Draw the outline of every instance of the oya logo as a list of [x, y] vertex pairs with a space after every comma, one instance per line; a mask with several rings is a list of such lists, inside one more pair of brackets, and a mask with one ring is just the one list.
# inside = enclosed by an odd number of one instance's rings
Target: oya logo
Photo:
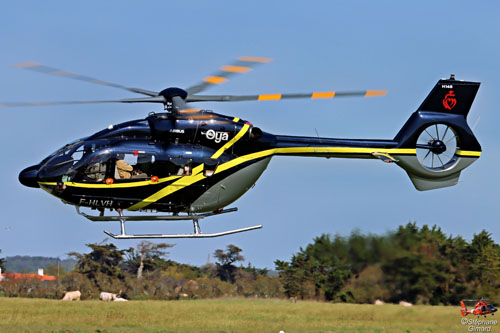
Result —
[[445, 109], [451, 110], [452, 108], [456, 106], [457, 102], [454, 92], [451, 89], [445, 96], [442, 102]]
[[222, 141], [228, 141], [229, 137], [229, 134], [226, 132], [220, 132], [211, 129], [204, 133], [202, 131], [202, 135], [205, 135], [208, 140], [213, 140], [216, 142], [214, 143], [219, 143]]

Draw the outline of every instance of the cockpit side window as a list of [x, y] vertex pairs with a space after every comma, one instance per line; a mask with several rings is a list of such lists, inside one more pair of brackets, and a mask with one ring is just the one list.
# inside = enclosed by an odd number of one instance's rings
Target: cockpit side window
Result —
[[81, 146], [72, 152], [71, 156], [73, 160], [74, 164], [81, 160], [85, 153], [87, 153], [88, 152], [84, 150], [84, 146]]
[[85, 170], [85, 176], [88, 178], [97, 182], [101, 182], [105, 180], [106, 174], [106, 170], [107, 168], [105, 163], [94, 163]]
[[107, 154], [103, 154], [95, 156], [90, 162], [88, 166], [84, 169], [84, 180], [89, 181], [98, 182], [102, 182], [111, 175], [109, 175], [111, 160], [111, 156], [108, 152]]

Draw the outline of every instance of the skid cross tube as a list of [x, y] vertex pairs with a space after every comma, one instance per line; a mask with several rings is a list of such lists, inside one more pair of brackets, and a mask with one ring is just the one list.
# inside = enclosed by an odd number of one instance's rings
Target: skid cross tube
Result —
[[[89, 215], [80, 211], [80, 207], [76, 206], [77, 213], [94, 222], [108, 222], [113, 221], [120, 222], [120, 234], [114, 234], [104, 229], [104, 233], [115, 239], [151, 239], [174, 238], [210, 238], [223, 236], [238, 233], [254, 230], [262, 228], [262, 225], [258, 225], [254, 226], [215, 233], [210, 233], [206, 234], [202, 233], [199, 223], [199, 220], [210, 216], [228, 213], [237, 211], [237, 208], [224, 209], [209, 213], [181, 215], [172, 215], [158, 216], [150, 215], [140, 216], [138, 215], [124, 216], [122, 209], [117, 209], [119, 216], [104, 216], [103, 214], [98, 216]], [[190, 219], [193, 223], [194, 232], [191, 234], [144, 234], [130, 235], [125, 232], [125, 222], [132, 221], [184, 221]]]
[[125, 228], [125, 224], [126, 220], [123, 216], [123, 214], [122, 209], [117, 209], [118, 214], [119, 212], [120, 218], [121, 236], [125, 236], [126, 235]]
[[[209, 213], [205, 213], [194, 215], [166, 215], [162, 216], [150, 215], [136, 215], [122, 216], [128, 221], [181, 221], [197, 219], [204, 219], [202, 218], [233, 212], [235, 212], [239, 209], [235, 207], [234, 208], [230, 208], [219, 211]], [[82, 216], [94, 222], [102, 222], [119, 221], [123, 217], [117, 216], [99, 216], [89, 215], [80, 211], [80, 207], [76, 206], [77, 213]]]

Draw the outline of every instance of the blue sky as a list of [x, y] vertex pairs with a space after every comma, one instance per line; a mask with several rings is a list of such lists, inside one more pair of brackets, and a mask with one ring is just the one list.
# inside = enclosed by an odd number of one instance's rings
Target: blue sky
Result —
[[[17, 69], [8, 65], [25, 61], [34, 61], [130, 86], [159, 91], [170, 86], [188, 87], [236, 57], [245, 55], [271, 57], [275, 60], [206, 93], [231, 94], [297, 92], [364, 89], [387, 89], [390, 93], [384, 98], [254, 102], [202, 105], [219, 113], [237, 116], [250, 121], [264, 130], [276, 134], [316, 136], [316, 130], [324, 137], [391, 139], [439, 79], [454, 73], [459, 79], [483, 82], [468, 118], [471, 125], [480, 117], [475, 133], [483, 148], [483, 157], [463, 172], [458, 186], [427, 192], [417, 192], [402, 169], [373, 160], [355, 160], [276, 157], [253, 189], [235, 203], [239, 212], [202, 221], [202, 229], [207, 233], [263, 223], [262, 230], [215, 239], [197, 240], [174, 240], [170, 258], [184, 263], [203, 264], [214, 251], [229, 244], [238, 245], [249, 262], [259, 267], [273, 268], [275, 259], [285, 259], [323, 233], [348, 235], [355, 228], [367, 233], [383, 233], [409, 221], [440, 226], [446, 233], [470, 237], [485, 228], [499, 242], [498, 162], [498, 107], [500, 43], [499, 4], [494, 1], [420, 1], [416, 3], [389, 1], [256, 1], [246, 2], [224, 1], [144, 2], [120, 1], [51, 2], [17, 1], [0, 3], [0, 101], [20, 101], [106, 99], [135, 97], [127, 92]], [[123, 105], [117, 104], [3, 109], [0, 136], [4, 156], [0, 164], [2, 209], [0, 215], [0, 247], [3, 255], [39, 255], [64, 257], [68, 251], [87, 251], [85, 244], [104, 240], [103, 229], [118, 231], [118, 225], [92, 223], [77, 215], [73, 208], [40, 190], [23, 187], [17, 179], [20, 170], [36, 163], [64, 144], [123, 121], [145, 117], [149, 111], [161, 111], [158, 105]], [[191, 223], [130, 223], [130, 232], [191, 232]], [[136, 241], [113, 241], [119, 247], [135, 246]]]

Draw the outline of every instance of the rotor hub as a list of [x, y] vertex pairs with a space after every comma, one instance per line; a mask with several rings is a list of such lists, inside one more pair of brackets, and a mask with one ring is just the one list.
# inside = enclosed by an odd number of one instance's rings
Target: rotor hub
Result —
[[428, 144], [430, 144], [432, 148], [429, 149], [435, 154], [439, 154], [438, 155], [443, 153], [446, 151], [446, 147], [445, 143], [441, 140], [433, 140]]
[[185, 100], [188, 94], [186, 90], [176, 87], [172, 87], [164, 89], [157, 95], [163, 96], [167, 101], [171, 101], [173, 97], [179, 97]]

